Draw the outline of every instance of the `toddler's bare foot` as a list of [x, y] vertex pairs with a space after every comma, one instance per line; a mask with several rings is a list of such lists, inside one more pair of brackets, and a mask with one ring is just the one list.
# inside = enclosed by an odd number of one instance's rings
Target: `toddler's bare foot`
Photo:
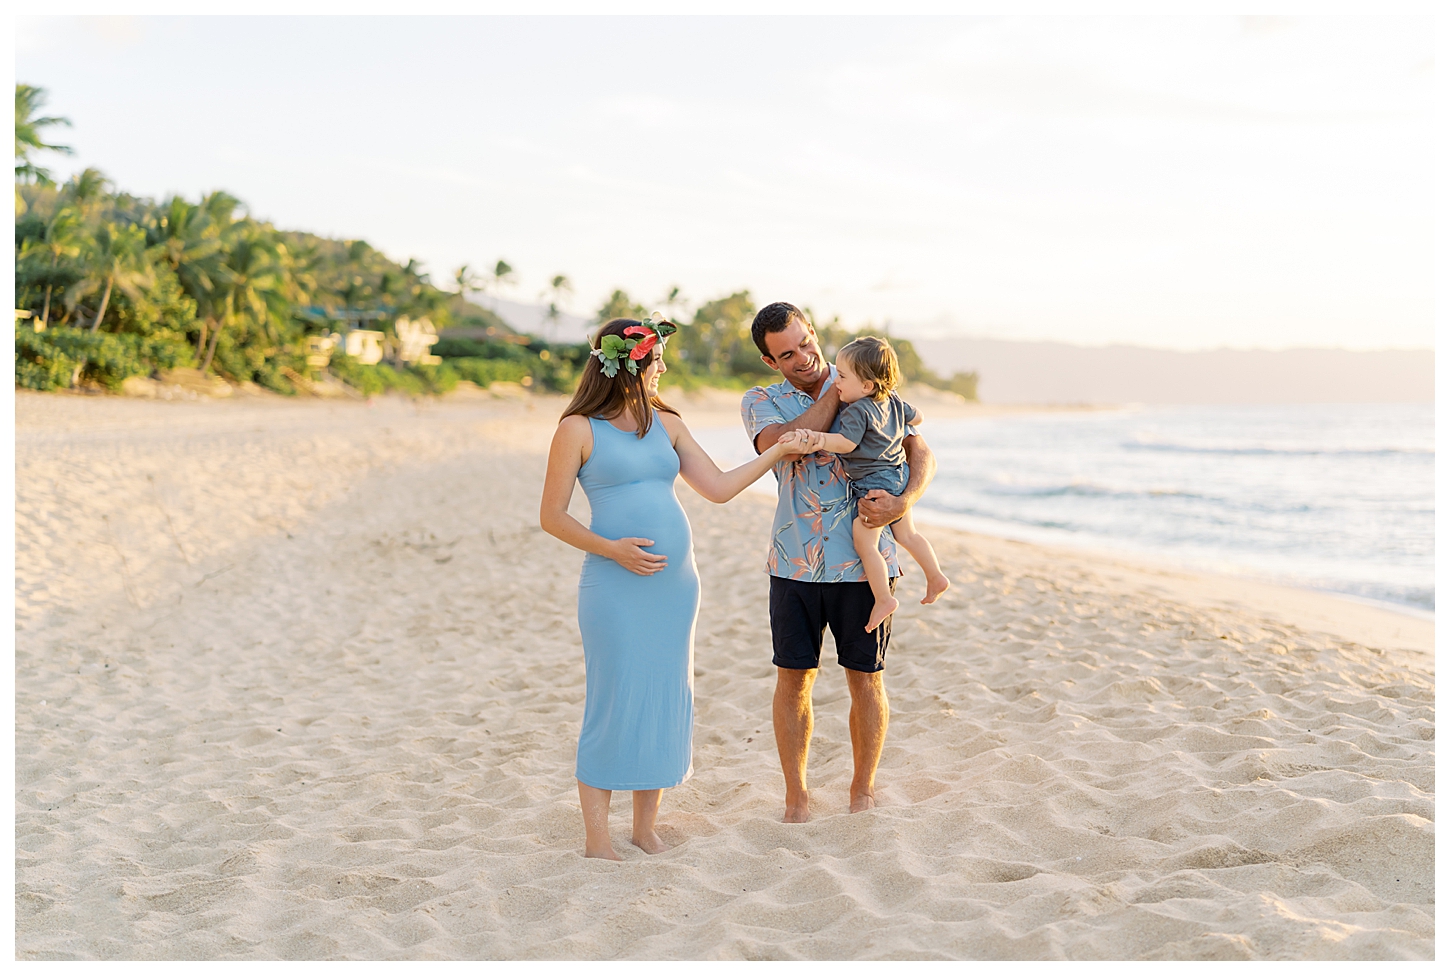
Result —
[[876, 602], [869, 620], [865, 627], [866, 632], [874, 632], [899, 606], [899, 601], [892, 597], [887, 598]]
[[664, 842], [655, 831], [651, 830], [645, 834], [632, 836], [631, 842], [649, 854], [657, 854], [671, 849], [671, 845]]
[[868, 793], [853, 796], [850, 803], [850, 813], [863, 812], [874, 808], [874, 797]]
[[587, 844], [584, 856], [587, 858], [595, 858], [606, 859], [616, 861], [622, 861], [622, 859], [612, 848], [612, 846], [606, 846], [597, 849], [591, 848]]
[[921, 604], [931, 604], [950, 587], [950, 580], [943, 574], [939, 574], [928, 579], [926, 596], [921, 600]]

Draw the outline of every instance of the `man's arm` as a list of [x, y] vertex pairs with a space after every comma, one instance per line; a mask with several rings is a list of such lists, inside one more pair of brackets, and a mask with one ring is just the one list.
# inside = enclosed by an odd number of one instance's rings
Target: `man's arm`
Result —
[[858, 502], [858, 511], [868, 526], [885, 525], [896, 520], [919, 499], [934, 476], [937, 464], [934, 455], [920, 434], [905, 437], [904, 446], [910, 471], [907, 485], [900, 496], [893, 496], [880, 489], [874, 489]]
[[802, 429], [818, 431], [827, 431], [833, 423], [840, 405], [837, 391], [834, 384], [822, 393], [821, 398], [795, 419], [786, 423], [774, 424], [762, 428], [755, 438], [754, 445], [757, 453], [761, 453], [773, 446], [780, 436], [791, 430]]

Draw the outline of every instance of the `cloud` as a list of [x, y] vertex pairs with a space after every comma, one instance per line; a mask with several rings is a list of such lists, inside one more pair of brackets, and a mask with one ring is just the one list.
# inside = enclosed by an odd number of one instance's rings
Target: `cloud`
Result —
[[676, 104], [670, 99], [649, 95], [632, 95], [601, 100], [596, 107], [596, 119], [604, 127], [611, 128], [620, 123], [644, 130], [657, 130], [674, 126], [680, 118], [680, 113]]
[[1086, 22], [1058, 19], [1043, 25], [1011, 18], [958, 31], [945, 31], [921, 48], [892, 59], [847, 60], [826, 72], [817, 85], [824, 100], [841, 116], [904, 118], [923, 123], [978, 123], [995, 115], [1042, 121], [1108, 118], [1152, 122], [1168, 120], [1225, 124], [1334, 123], [1383, 120], [1424, 114], [1428, 107], [1428, 73], [1411, 69], [1431, 53], [1429, 42], [1409, 31], [1380, 31], [1358, 39], [1366, 24], [1314, 25], [1312, 31], [1293, 24], [1259, 24], [1237, 33], [1228, 19], [1097, 18]]

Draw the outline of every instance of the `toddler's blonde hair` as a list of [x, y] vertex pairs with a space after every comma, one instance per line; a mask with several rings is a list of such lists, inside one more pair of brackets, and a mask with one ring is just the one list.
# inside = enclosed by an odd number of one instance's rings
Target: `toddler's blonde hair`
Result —
[[844, 358], [852, 370], [860, 379], [874, 383], [871, 399], [884, 400], [901, 382], [901, 371], [895, 352], [886, 340], [873, 336], [863, 336], [852, 341], [840, 349], [838, 355]]

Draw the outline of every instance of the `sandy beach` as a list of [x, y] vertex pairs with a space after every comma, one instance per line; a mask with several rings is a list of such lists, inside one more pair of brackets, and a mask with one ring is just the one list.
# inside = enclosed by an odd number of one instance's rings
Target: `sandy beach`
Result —
[[[783, 789], [770, 723], [771, 667], [764, 564], [772, 502], [754, 493], [718, 507], [677, 486], [693, 526], [703, 600], [697, 631], [695, 777], [665, 794], [659, 833], [676, 848], [652, 857], [628, 844], [628, 796], [615, 796], [613, 834], [623, 864], [586, 860], [572, 766], [585, 686], [574, 606], [580, 555], [537, 528], [538, 492], [560, 400], [455, 396], [439, 401], [297, 402], [271, 396], [173, 402], [18, 393], [16, 411], [16, 956], [20, 959], [597, 959], [1433, 959], [1434, 667], [1432, 622], [1323, 595], [930, 528], [953, 587], [937, 606], [919, 607], [921, 574], [909, 568], [886, 671], [892, 711], [875, 812], [846, 813], [851, 764], [845, 680], [834, 663], [821, 670], [811, 759], [812, 823], [780, 824]], [[692, 426], [739, 424], [730, 395], [683, 401]]]

